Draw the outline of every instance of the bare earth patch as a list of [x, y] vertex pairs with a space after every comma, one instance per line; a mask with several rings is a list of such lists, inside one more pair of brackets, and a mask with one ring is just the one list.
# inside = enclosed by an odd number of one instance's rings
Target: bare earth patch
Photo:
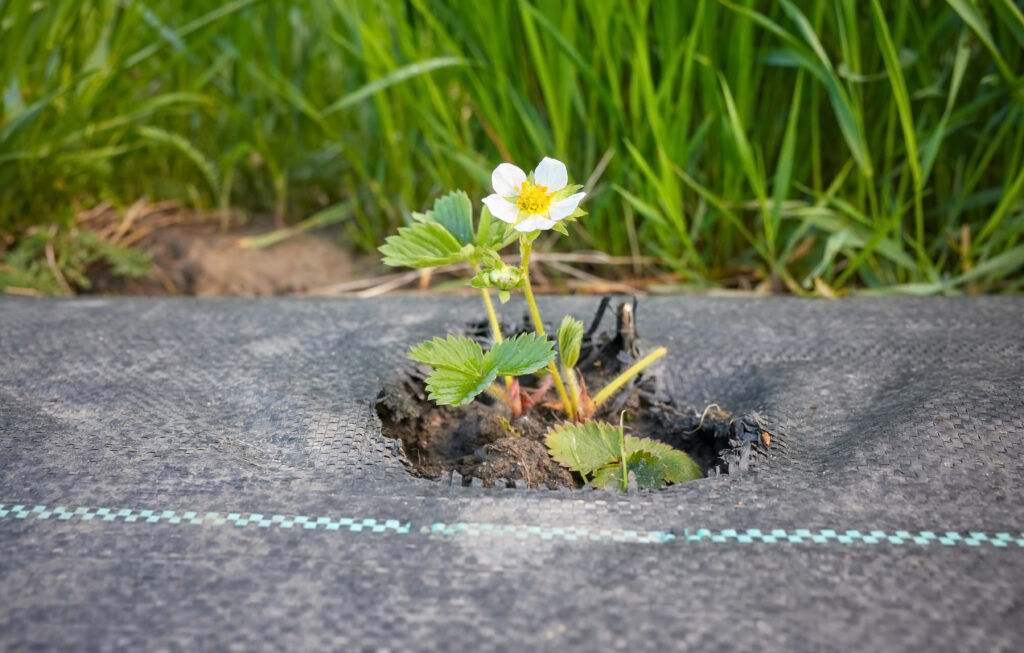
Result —
[[362, 277], [376, 264], [376, 258], [355, 255], [339, 246], [328, 233], [304, 233], [295, 235], [272, 246], [260, 249], [247, 249], [240, 246], [241, 239], [266, 233], [267, 227], [248, 227], [224, 232], [214, 224], [176, 224], [157, 229], [140, 239], [136, 246], [152, 256], [153, 270], [148, 278], [124, 279], [101, 274], [94, 280], [94, 292], [130, 295], [168, 295], [257, 297], [302, 294], [314, 289]]

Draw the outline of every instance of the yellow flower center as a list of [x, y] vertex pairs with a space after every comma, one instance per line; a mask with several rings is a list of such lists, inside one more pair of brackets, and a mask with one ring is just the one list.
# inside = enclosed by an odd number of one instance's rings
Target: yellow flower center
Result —
[[553, 193], [548, 193], [546, 186], [532, 184], [528, 181], [523, 181], [520, 187], [515, 188], [521, 193], [516, 204], [520, 209], [530, 214], [540, 214], [547, 211], [552, 201]]

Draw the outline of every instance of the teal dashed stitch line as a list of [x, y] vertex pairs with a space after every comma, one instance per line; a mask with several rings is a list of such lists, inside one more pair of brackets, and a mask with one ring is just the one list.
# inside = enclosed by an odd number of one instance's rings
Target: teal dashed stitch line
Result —
[[498, 537], [511, 537], [519, 539], [537, 538], [543, 540], [586, 541], [607, 541], [629, 543], [659, 544], [673, 541], [678, 537], [671, 533], [660, 531], [648, 531], [605, 529], [595, 532], [582, 527], [545, 527], [534, 525], [522, 525], [510, 524], [500, 525], [484, 523], [437, 523], [421, 527], [420, 532], [427, 535], [439, 535], [449, 537], [460, 536], [473, 538], [488, 535]]
[[[773, 529], [767, 532], [757, 529], [712, 531], [708, 529], [686, 530], [680, 535], [665, 531], [643, 531], [632, 529], [607, 529], [591, 530], [584, 527], [547, 527], [525, 524], [459, 523], [435, 523], [418, 529], [421, 534], [449, 537], [511, 537], [522, 540], [533, 538], [544, 540], [663, 544], [675, 541], [685, 542], [788, 544], [813, 543], [817, 544], [870, 545], [886, 544], [899, 546], [910, 544], [924, 547], [936, 544], [946, 547], [965, 547], [1024, 548], [1024, 533], [999, 532], [992, 534], [976, 531], [966, 533], [898, 530], [891, 532], [874, 530], [864, 533], [857, 530], [838, 531], [831, 529], [812, 530], [808, 529]], [[99, 520], [105, 522], [184, 524], [203, 526], [229, 525], [240, 528], [251, 526], [269, 529], [315, 530], [407, 534], [411, 532], [411, 523], [392, 519], [387, 520], [275, 515], [212, 512], [143, 510], [35, 505], [0, 503], [0, 520], [30, 518], [62, 522]]]
[[336, 520], [325, 517], [312, 518], [300, 515], [294, 516], [274, 515], [269, 518], [257, 513], [248, 514], [208, 512], [202, 515], [193, 511], [178, 512], [172, 510], [156, 511], [148, 509], [143, 510], [77, 507], [73, 510], [64, 506], [49, 507], [44, 505], [38, 505], [28, 508], [23, 504], [0, 504], [0, 521], [8, 518], [25, 519], [33, 515], [38, 520], [65, 521], [75, 520], [88, 521], [98, 518], [105, 522], [185, 524], [215, 526], [229, 524], [239, 528], [254, 525], [264, 528], [276, 527], [283, 529], [290, 529], [297, 524], [306, 529], [314, 530], [322, 526], [327, 530], [339, 531], [343, 528], [351, 532], [363, 532], [409, 534], [411, 523], [392, 519], [382, 521], [374, 519], [355, 520], [349, 517]]
[[937, 539], [936, 535], [930, 531], [923, 531], [912, 538], [914, 542], [920, 545], [925, 546], [929, 545], [933, 541]]
[[959, 533], [955, 532], [946, 532], [944, 535], [939, 537], [938, 540], [940, 543], [946, 546], [955, 546], [959, 541], [963, 540]]

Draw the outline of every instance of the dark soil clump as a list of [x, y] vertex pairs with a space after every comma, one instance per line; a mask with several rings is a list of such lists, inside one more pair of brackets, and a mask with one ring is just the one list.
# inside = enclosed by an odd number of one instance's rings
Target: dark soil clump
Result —
[[437, 406], [427, 400], [421, 384], [418, 392], [412, 389], [411, 382], [396, 391], [385, 391], [377, 403], [377, 411], [382, 421], [384, 435], [401, 440], [407, 458], [418, 474], [435, 479], [446, 471], [457, 471], [468, 483], [471, 478], [480, 478], [488, 488], [501, 480], [508, 484], [522, 479], [531, 487], [570, 487], [574, 484], [570, 472], [549, 457], [542, 438], [548, 424], [557, 422], [550, 410], [539, 409], [549, 414], [549, 419], [540, 420], [535, 413], [510, 422], [511, 414], [504, 405], [482, 400], [461, 407]]
[[[486, 487], [509, 487], [525, 483], [528, 487], [580, 487], [582, 480], [550, 458], [543, 438], [549, 429], [564, 419], [561, 412], [539, 403], [515, 420], [506, 405], [485, 394], [469, 405], [455, 407], [435, 405], [426, 398], [423, 370], [417, 370], [381, 392], [376, 403], [384, 435], [401, 441], [409, 464], [416, 474], [435, 479], [447, 472], [458, 473], [466, 485], [479, 478]], [[643, 374], [599, 410], [595, 418], [614, 423], [624, 410], [626, 434], [657, 439], [687, 453], [708, 477], [747, 470], [755, 456], [765, 456], [771, 439], [754, 415], [735, 418], [713, 405], [700, 410], [685, 410], [654, 398], [651, 374]], [[585, 339], [580, 368], [588, 388], [600, 389], [639, 356], [630, 303], [618, 306], [616, 331], [595, 338], [593, 326]], [[485, 330], [474, 325], [467, 329], [467, 336], [486, 338]], [[604, 307], [594, 321], [599, 323]]]

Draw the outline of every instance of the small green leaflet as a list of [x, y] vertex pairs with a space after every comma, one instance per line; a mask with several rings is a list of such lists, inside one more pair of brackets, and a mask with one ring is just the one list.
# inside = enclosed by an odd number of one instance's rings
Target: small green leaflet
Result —
[[389, 237], [379, 250], [384, 256], [383, 262], [388, 265], [418, 268], [433, 267], [466, 260], [472, 255], [472, 246], [463, 246], [442, 224], [430, 222], [420, 222], [408, 227], [400, 228], [397, 235]]
[[445, 340], [437, 336], [432, 340], [421, 343], [410, 350], [409, 358], [432, 367], [450, 369], [458, 371], [478, 371], [482, 368], [484, 356], [482, 349], [478, 343], [468, 338], [463, 337], [457, 338], [449, 334]]
[[639, 438], [626, 436], [625, 441], [627, 456], [631, 456], [635, 453], [641, 451], [648, 452], [658, 457], [665, 466], [665, 481], [672, 483], [680, 483], [703, 478], [704, 475], [699, 466], [684, 452], [674, 448], [667, 444], [647, 438]]
[[666, 473], [666, 466], [662, 459], [647, 451], [637, 451], [627, 458], [627, 474], [630, 472], [634, 473], [638, 486], [647, 489], [658, 489], [664, 485]]
[[476, 373], [451, 369], [440, 368], [434, 370], [427, 378], [428, 397], [439, 405], [462, 405], [468, 403], [485, 390], [497, 378], [497, 372], [493, 369], [485, 372]]
[[582, 424], [565, 423], [550, 430], [546, 436], [545, 441], [553, 458], [561, 464], [584, 474], [590, 474], [620, 457], [620, 435], [618, 427], [610, 424], [592, 421]]
[[515, 231], [510, 235], [492, 226], [492, 218], [485, 206], [480, 217], [479, 236], [474, 233], [472, 218], [472, 203], [464, 191], [454, 191], [437, 199], [431, 209], [424, 213], [413, 212], [413, 224], [399, 229], [398, 234], [387, 238], [385, 244], [378, 249], [384, 256], [383, 262], [387, 265], [399, 267], [428, 268], [463, 261], [492, 262], [501, 260], [496, 252], [516, 240]]
[[409, 357], [434, 368], [427, 380], [428, 397], [441, 405], [461, 405], [467, 403], [484, 391], [499, 376], [518, 376], [534, 372], [546, 365], [554, 359], [553, 344], [545, 338], [532, 334], [522, 334], [496, 345], [485, 355], [479, 344], [469, 338], [449, 336], [445, 339], [435, 338], [412, 348]]
[[425, 213], [413, 213], [413, 218], [419, 222], [440, 224], [462, 245], [472, 245], [475, 239], [472, 221], [472, 204], [467, 194], [463, 191], [455, 191], [436, 199], [432, 209]]
[[499, 376], [519, 376], [532, 373], [544, 367], [554, 359], [555, 355], [552, 342], [546, 338], [535, 333], [523, 333], [495, 345], [484, 358], [484, 365], [493, 364], [497, 368]]
[[[567, 423], [551, 429], [546, 436], [546, 443], [553, 458], [562, 465], [586, 475], [593, 474], [592, 485], [601, 487], [612, 481], [621, 482], [621, 456], [619, 427], [607, 423], [590, 422], [583, 424]], [[627, 471], [634, 471], [639, 487], [657, 489], [668, 483], [679, 483], [704, 477], [701, 470], [687, 454], [664, 443], [649, 439], [624, 436]]]
[[[627, 474], [633, 472], [637, 481], [637, 487], [648, 489], [660, 489], [665, 484], [666, 476], [666, 466], [663, 460], [648, 451], [637, 451], [627, 458]], [[617, 461], [596, 471], [590, 485], [596, 488], [602, 488], [611, 482], [619, 484], [620, 488], [626, 488], [628, 481], [621, 478], [621, 465]]]
[[578, 363], [584, 328], [583, 322], [568, 315], [563, 318], [563, 320], [557, 332], [557, 337], [562, 365], [568, 370], [572, 368]]

